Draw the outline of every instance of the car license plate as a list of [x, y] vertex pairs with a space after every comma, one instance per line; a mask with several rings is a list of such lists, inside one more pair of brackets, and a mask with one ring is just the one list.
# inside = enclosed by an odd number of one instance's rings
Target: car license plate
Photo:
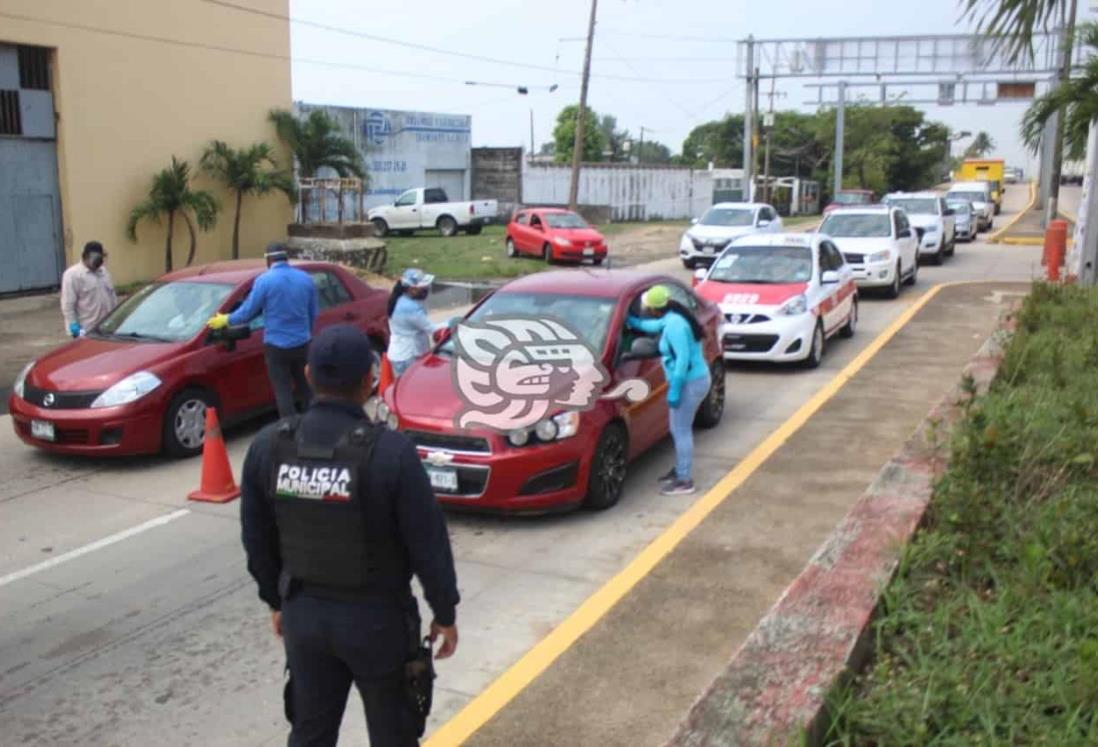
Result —
[[586, 256], [593, 256], [594, 252], [594, 250], [592, 247], [588, 247], [583, 249], [583, 255]]
[[458, 488], [458, 477], [457, 472], [453, 470], [433, 469], [428, 468], [427, 471], [432, 488], [438, 490], [450, 492], [457, 492]]
[[47, 441], [54, 441], [56, 437], [54, 424], [52, 422], [36, 420], [32, 420], [31, 425], [31, 433], [34, 438]]
[[703, 252], [709, 254], [710, 254], [714, 253], [715, 249], [715, 247], [711, 245], [707, 245], [703, 247]]

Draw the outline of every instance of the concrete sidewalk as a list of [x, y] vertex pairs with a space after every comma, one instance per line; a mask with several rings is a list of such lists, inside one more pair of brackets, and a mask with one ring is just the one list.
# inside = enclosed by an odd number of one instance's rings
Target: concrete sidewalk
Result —
[[[633, 746], [665, 744], [695, 700], [716, 677], [759, 620], [860, 496], [881, 468], [937, 401], [957, 383], [961, 370], [993, 330], [1002, 311], [1029, 287], [1019, 283], [979, 283], [946, 287], [772, 455], [582, 636], [490, 718], [467, 742], [476, 745], [588, 744]], [[456, 717], [472, 723], [491, 715], [496, 707], [486, 699]], [[496, 691], [496, 704], [514, 694]], [[553, 655], [535, 650], [529, 657]]]

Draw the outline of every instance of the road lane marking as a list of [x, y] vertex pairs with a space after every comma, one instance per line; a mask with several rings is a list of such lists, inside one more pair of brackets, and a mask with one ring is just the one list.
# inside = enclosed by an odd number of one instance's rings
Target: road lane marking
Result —
[[569, 616], [433, 734], [423, 747], [447, 747], [463, 743], [523, 690], [604, 616], [711, 513], [738, 488], [854, 376], [923, 308], [945, 287], [965, 283], [943, 283], [931, 288], [909, 306], [848, 364], [647, 546], [624, 568], [589, 597]]
[[986, 237], [985, 241], [989, 243], [1000, 243], [1003, 236], [1033, 208], [1037, 199], [1037, 190], [1035, 181], [1029, 181], [1029, 187], [1030, 191], [1029, 202], [1015, 216], [999, 229]]
[[180, 509], [171, 513], [150, 520], [143, 523], [62, 554], [50, 559], [0, 577], [0, 587], [4, 586], [32, 575], [59, 565], [97, 550], [109, 546], [153, 528], [164, 525], [191, 512], [187, 509]]

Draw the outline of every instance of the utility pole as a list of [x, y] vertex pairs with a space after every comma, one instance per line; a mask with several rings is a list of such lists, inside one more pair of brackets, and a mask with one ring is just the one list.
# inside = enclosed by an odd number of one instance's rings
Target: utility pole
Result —
[[744, 189], [743, 200], [749, 202], [752, 198], [752, 186], [754, 177], [753, 168], [754, 155], [752, 145], [752, 141], [754, 130], [754, 114], [753, 110], [754, 100], [753, 92], [755, 67], [754, 62], [754, 43], [753, 36], [749, 36], [746, 43], [745, 54], [745, 59], [747, 75], [744, 114], [743, 145], [743, 157]]
[[756, 65], [753, 78], [754, 98], [752, 111], [753, 127], [753, 138], [752, 145], [753, 155], [752, 172], [757, 175], [759, 172], [758, 164], [759, 148], [759, 139], [758, 135], [759, 125], [759, 111], [760, 69]]
[[846, 80], [839, 80], [838, 85], [838, 100], [836, 112], [836, 121], [835, 144], [833, 159], [833, 196], [842, 189], [845, 112]]
[[1074, 246], [1068, 253], [1067, 270], [1069, 276], [1077, 273], [1081, 284], [1092, 286], [1098, 283], [1098, 120], [1092, 120], [1090, 124], [1087, 149], [1085, 178], [1077, 218]]
[[530, 157], [532, 158], [536, 155], [535, 148], [534, 114], [532, 107], [530, 110]]
[[640, 136], [638, 148], [638, 164], [643, 164], [643, 155], [644, 133], [646, 128], [642, 125], [640, 128]]
[[774, 108], [775, 86], [776, 78], [772, 76], [769, 97], [769, 108], [763, 122], [766, 133], [764, 168], [764, 178], [763, 201], [769, 204], [771, 195], [770, 170], [770, 162], [771, 138], [774, 125]]
[[[1065, 112], [1062, 108], [1054, 119], [1055, 123], [1052, 146], [1052, 156], [1048, 203], [1046, 208], [1045, 225], [1050, 221], [1056, 219], [1058, 214], [1058, 200], [1063, 157], [1063, 124]], [[1064, 7], [1068, 9], [1061, 42], [1061, 59], [1057, 87], [1065, 84], [1070, 78], [1077, 7], [1077, 0], [1064, 0]]]
[[576, 211], [578, 204], [578, 197], [580, 166], [582, 158], [586, 115], [586, 105], [590, 72], [591, 56], [596, 18], [597, 0], [591, 0], [591, 6], [584, 64], [582, 75], [580, 99], [575, 128], [574, 147], [569, 201], [570, 210]]

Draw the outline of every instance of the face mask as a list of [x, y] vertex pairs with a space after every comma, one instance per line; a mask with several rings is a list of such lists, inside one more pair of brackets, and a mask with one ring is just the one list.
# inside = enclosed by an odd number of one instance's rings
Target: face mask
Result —
[[99, 254], [92, 254], [90, 260], [90, 267], [94, 270], [98, 270], [104, 263], [104, 257]]

